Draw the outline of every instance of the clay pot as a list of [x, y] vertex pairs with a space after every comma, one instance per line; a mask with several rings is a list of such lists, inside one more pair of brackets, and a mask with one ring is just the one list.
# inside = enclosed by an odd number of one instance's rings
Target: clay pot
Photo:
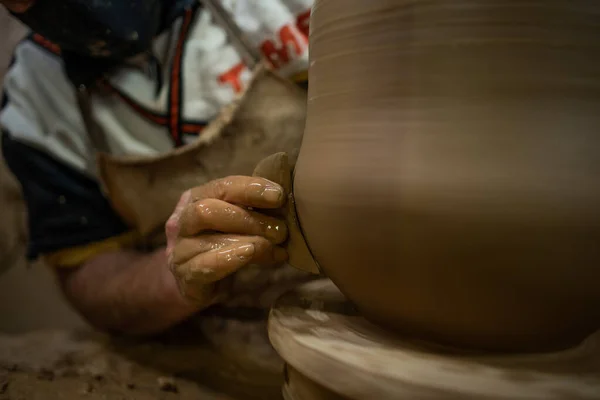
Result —
[[456, 346], [496, 350], [540, 350], [569, 346], [600, 327], [600, 44], [600, 2], [594, 0], [462, 1], [443, 2], [394, 0], [317, 0], [312, 14], [310, 44], [311, 59], [307, 125], [295, 174], [294, 189], [300, 223], [309, 246], [324, 271], [369, 319], [401, 333]]

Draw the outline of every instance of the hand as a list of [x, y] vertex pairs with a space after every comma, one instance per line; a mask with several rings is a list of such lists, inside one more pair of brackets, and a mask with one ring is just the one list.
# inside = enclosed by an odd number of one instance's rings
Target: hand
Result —
[[256, 209], [276, 209], [282, 207], [287, 200], [283, 188], [277, 184], [262, 178], [241, 176], [233, 176], [213, 181], [185, 192], [181, 197], [176, 209], [166, 224], [168, 264], [178, 283], [180, 290], [185, 297], [204, 307], [216, 302], [219, 297], [218, 282], [248, 264], [275, 265], [287, 260], [287, 252], [279, 245], [287, 239], [287, 227], [283, 221], [256, 211]]

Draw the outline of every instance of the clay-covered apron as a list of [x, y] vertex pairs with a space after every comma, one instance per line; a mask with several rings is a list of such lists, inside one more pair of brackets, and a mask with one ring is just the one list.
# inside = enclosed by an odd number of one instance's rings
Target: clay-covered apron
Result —
[[[103, 133], [92, 117], [88, 92], [84, 89], [79, 91], [78, 98], [89, 137], [97, 153], [96, 166], [103, 190], [115, 210], [138, 236], [155, 245], [164, 243], [164, 224], [172, 212], [182, 192], [211, 180], [231, 175], [251, 175], [262, 176], [282, 184], [289, 192], [291, 188], [291, 171], [299, 150], [303, 134], [306, 110], [306, 91], [294, 83], [279, 76], [255, 52], [217, 1], [201, 1], [226, 30], [247, 65], [253, 69], [252, 77], [244, 91], [233, 103], [223, 108], [220, 113], [204, 130], [196, 141], [158, 156], [134, 156], [118, 157], [111, 155]], [[190, 322], [201, 331], [212, 355], [204, 360], [197, 360], [197, 369], [206, 370], [210, 361], [211, 367], [207, 373], [221, 375], [210, 379], [215, 382], [234, 380], [236, 384], [256, 389], [259, 398], [271, 398], [266, 393], [279, 393], [282, 377], [280, 360], [269, 344], [266, 329], [266, 318], [270, 305], [280, 294], [301, 282], [312, 279], [315, 276], [286, 265], [276, 268], [246, 267], [227, 279], [231, 298], [222, 305], [210, 308]], [[303, 269], [316, 271], [299, 229], [294, 225], [290, 230], [289, 247], [292, 259]], [[293, 200], [280, 214], [293, 221]], [[252, 398], [253, 393], [247, 393], [245, 398]]]

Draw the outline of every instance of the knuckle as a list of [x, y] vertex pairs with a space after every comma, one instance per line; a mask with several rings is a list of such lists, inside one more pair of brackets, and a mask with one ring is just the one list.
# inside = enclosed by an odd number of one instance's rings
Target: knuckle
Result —
[[254, 178], [248, 176], [238, 175], [233, 175], [228, 177], [225, 181], [227, 184], [227, 194], [235, 195], [237, 197], [243, 202], [247, 202], [249, 198], [249, 191], [253, 184], [255, 180]]
[[183, 274], [180, 279], [182, 283], [184, 288], [188, 288], [192, 286], [195, 282], [195, 277], [191, 274]]
[[267, 249], [273, 246], [272, 242], [263, 236], [257, 236], [256, 242], [255, 243], [257, 247], [257, 249], [261, 249], [262, 250]]
[[189, 274], [190, 281], [193, 281], [197, 285], [205, 285], [211, 283], [215, 281], [215, 268], [208, 265], [202, 261], [195, 261], [192, 268], [194, 272]]
[[238, 220], [246, 218], [246, 214], [244, 211], [233, 205], [216, 199], [206, 199], [196, 205], [196, 213], [198, 218], [201, 222], [203, 228], [206, 229], [218, 230], [225, 227], [235, 225]]
[[246, 227], [251, 229], [252, 233], [256, 235], [263, 236], [265, 231], [265, 227], [266, 223], [265, 223], [263, 215], [255, 211], [249, 211], [244, 217], [243, 221]]
[[175, 269], [175, 275], [179, 286], [183, 288], [188, 288], [196, 284], [197, 278], [196, 274], [193, 271], [193, 266], [188, 263], [177, 266]]
[[203, 199], [196, 202], [194, 207], [199, 211], [202, 209], [204, 209], [211, 208], [214, 204], [214, 200], [209, 198], [205, 198], [207, 199]]
[[209, 222], [214, 219], [215, 209], [215, 201], [212, 199], [203, 199], [195, 204], [195, 208], [194, 209], [195, 213], [199, 219], [201, 221], [205, 223]]
[[175, 263], [172, 263], [169, 267], [170, 270], [173, 275], [178, 282], [182, 282], [183, 280], [183, 274], [181, 270], [181, 266]]
[[231, 177], [225, 177], [227, 178], [219, 179], [213, 182], [213, 188], [214, 196], [219, 199], [223, 199], [226, 198], [230, 184], [231, 180]]
[[273, 245], [269, 240], [262, 236], [255, 236], [257, 237], [251, 241], [254, 243], [255, 249], [255, 255], [258, 257], [263, 255], [266, 253], [270, 252]]

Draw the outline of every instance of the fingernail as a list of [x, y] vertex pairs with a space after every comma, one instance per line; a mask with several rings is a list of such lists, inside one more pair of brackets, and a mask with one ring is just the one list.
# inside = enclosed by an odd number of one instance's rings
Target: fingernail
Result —
[[283, 192], [280, 188], [274, 187], [269, 187], [265, 188], [262, 194], [263, 198], [267, 201], [272, 203], [276, 203], [280, 201], [283, 197]]
[[235, 249], [235, 254], [238, 258], [243, 259], [251, 258], [254, 255], [255, 251], [255, 247], [253, 243], [252, 243], [240, 246]]
[[288, 255], [287, 251], [283, 248], [279, 247], [274, 247], [273, 253], [273, 257], [276, 262], [280, 263], [288, 260]]

